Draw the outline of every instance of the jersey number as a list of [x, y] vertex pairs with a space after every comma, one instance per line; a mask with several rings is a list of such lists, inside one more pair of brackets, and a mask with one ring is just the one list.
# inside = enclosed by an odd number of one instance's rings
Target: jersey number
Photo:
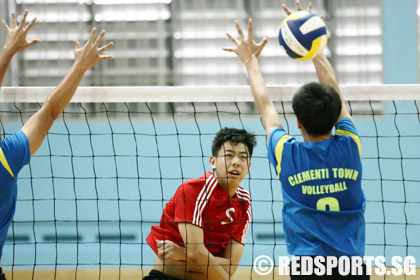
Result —
[[[329, 210], [330, 211], [340, 211], [339, 201], [336, 198], [332, 197], [326, 197], [322, 198], [317, 201], [316, 208], [318, 210], [325, 211]], [[328, 210], [327, 208], [328, 206]]]
[[232, 208], [228, 208], [226, 211], [226, 215], [229, 219], [231, 223], [233, 220], [232, 216], [231, 216], [230, 212], [235, 212], [235, 208], [231, 207]]
[[235, 208], [231, 207], [232, 208], [228, 208], [225, 213], [226, 213], [227, 218], [228, 216], [229, 221], [221, 221], [221, 223], [222, 225], [229, 224], [233, 221], [233, 219], [230, 212], [235, 212]]

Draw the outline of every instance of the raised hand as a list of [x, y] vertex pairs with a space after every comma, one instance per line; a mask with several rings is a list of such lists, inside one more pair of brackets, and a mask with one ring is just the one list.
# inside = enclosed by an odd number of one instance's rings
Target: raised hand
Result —
[[222, 48], [222, 50], [236, 53], [240, 60], [246, 65], [251, 59], [253, 55], [257, 58], [260, 56], [261, 52], [268, 41], [266, 35], [261, 42], [257, 44], [253, 39], [252, 35], [253, 33], [253, 28], [252, 19], [249, 19], [248, 24], [248, 37], [245, 36], [237, 20], [235, 22], [236, 27], [240, 38], [239, 40], [234, 37], [228, 33], [226, 34], [232, 41], [237, 47], [236, 49], [232, 48]]
[[[290, 15], [292, 13], [285, 4], [282, 4], [282, 7], [284, 11], [285, 11], [287, 15]], [[301, 4], [299, 0], [296, 0], [295, 3], [296, 3], [297, 11], [301, 11], [302, 9]], [[312, 9], [312, 2], [309, 2], [308, 5], [308, 12], [310, 13]]]
[[102, 47], [98, 48], [105, 34], [103, 29], [95, 41], [96, 28], [93, 28], [90, 36], [86, 44], [82, 48], [77, 40], [74, 41], [75, 45], [75, 64], [82, 69], [86, 71], [96, 65], [99, 61], [112, 59], [114, 57], [111, 55], [100, 55], [108, 49], [113, 46], [113, 42], [109, 43]]
[[[282, 7], [284, 11], [285, 11], [287, 15], [290, 15], [292, 13], [285, 4], [282, 4]], [[301, 11], [302, 9], [301, 4], [299, 0], [296, 0], [296, 3], [297, 11]], [[309, 2], [308, 5], [307, 11], [310, 13], [312, 12], [312, 2]], [[325, 18], [325, 15], [321, 15], [320, 18], [323, 19]]]
[[10, 28], [3, 19], [2, 23], [6, 30], [7, 36], [5, 44], [3, 50], [7, 52], [12, 55], [29, 47], [32, 45], [40, 42], [38, 38], [31, 41], [28, 41], [26, 37], [28, 32], [32, 28], [36, 21], [36, 17], [27, 25], [25, 26], [26, 19], [28, 14], [28, 10], [25, 10], [21, 22], [17, 25], [16, 17], [15, 13], [12, 13], [12, 24]]

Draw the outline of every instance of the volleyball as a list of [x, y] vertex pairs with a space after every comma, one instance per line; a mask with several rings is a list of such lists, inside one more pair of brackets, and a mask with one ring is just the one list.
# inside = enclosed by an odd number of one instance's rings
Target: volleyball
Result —
[[318, 16], [312, 13], [305, 11], [298, 11], [287, 16], [283, 21], [280, 27], [279, 36], [279, 43], [282, 49], [292, 58], [298, 60], [310, 60], [323, 50], [327, 43], [328, 38], [327, 31], [324, 21]]

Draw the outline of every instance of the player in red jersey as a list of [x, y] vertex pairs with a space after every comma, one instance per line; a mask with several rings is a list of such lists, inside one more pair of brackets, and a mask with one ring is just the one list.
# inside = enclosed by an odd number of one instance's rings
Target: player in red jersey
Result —
[[174, 195], [164, 208], [159, 226], [152, 226], [151, 232], [147, 238], [148, 243], [157, 255], [155, 261], [153, 269], [144, 280], [161, 279], [229, 279], [235, 272], [242, 256], [245, 243], [245, 238], [252, 218], [250, 194], [239, 185], [249, 171], [251, 154], [256, 143], [255, 136], [244, 130], [225, 128], [218, 132], [213, 142], [210, 163], [214, 173], [207, 172], [201, 178], [189, 180], [181, 184]]

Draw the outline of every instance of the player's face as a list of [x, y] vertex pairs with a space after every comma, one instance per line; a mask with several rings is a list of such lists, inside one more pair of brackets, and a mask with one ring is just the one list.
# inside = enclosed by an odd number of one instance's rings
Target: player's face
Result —
[[250, 159], [249, 152], [247, 146], [242, 143], [237, 143], [225, 142], [219, 151], [217, 157], [211, 157], [210, 160], [211, 167], [215, 170], [215, 174], [219, 184], [224, 188], [228, 188], [230, 189], [238, 187], [242, 181], [249, 172], [250, 163]]

